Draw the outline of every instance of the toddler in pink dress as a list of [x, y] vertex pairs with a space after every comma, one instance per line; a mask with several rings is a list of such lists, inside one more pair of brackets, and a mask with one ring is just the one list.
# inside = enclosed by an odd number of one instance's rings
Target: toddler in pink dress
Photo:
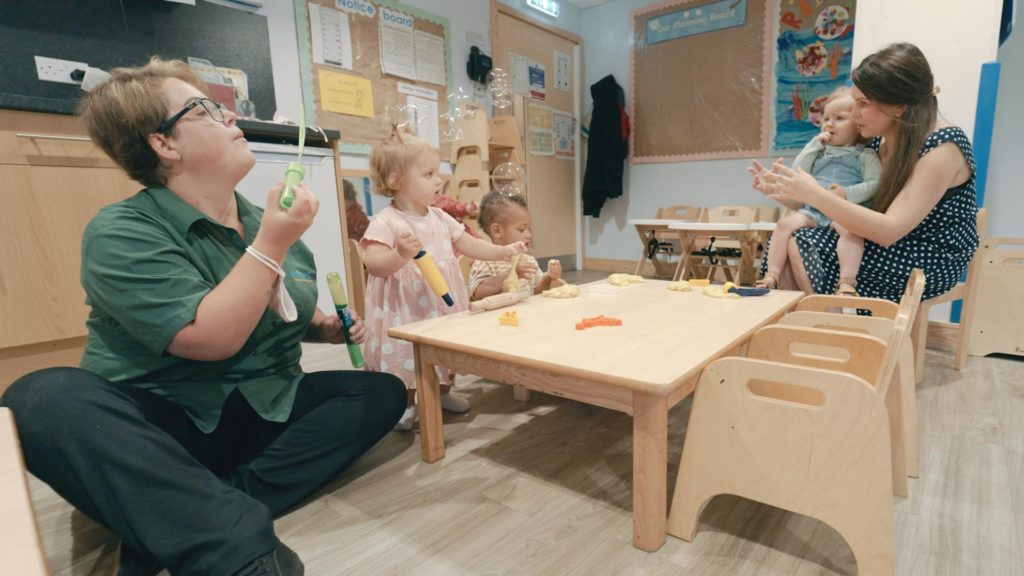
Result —
[[[369, 274], [365, 302], [367, 334], [364, 355], [368, 370], [392, 373], [402, 379], [409, 391], [408, 407], [395, 430], [411, 430], [415, 419], [414, 393], [416, 385], [414, 357], [411, 343], [390, 338], [386, 332], [389, 328], [468, 309], [468, 300], [462, 275], [454, 250], [476, 259], [509, 260], [511, 256], [527, 250], [523, 241], [501, 247], [465, 234], [463, 226], [448, 214], [432, 205], [442, 185], [439, 173], [439, 154], [426, 141], [408, 134], [401, 134], [394, 126], [388, 140], [374, 146], [370, 156], [371, 176], [375, 193], [392, 198], [391, 204], [373, 217], [361, 241], [364, 252], [364, 264]], [[430, 255], [449, 287], [455, 305], [449, 306], [433, 293], [411, 258], [423, 250]], [[444, 410], [461, 413], [469, 410], [468, 400], [450, 393], [450, 387], [442, 386], [441, 406]], [[438, 368], [440, 382], [448, 382], [448, 369]]]

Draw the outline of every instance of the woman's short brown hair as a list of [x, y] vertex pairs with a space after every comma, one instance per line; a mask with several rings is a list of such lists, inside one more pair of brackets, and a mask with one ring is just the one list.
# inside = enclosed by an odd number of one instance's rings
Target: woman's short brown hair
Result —
[[146, 65], [132, 68], [115, 68], [110, 72], [111, 77], [88, 93], [80, 103], [79, 112], [84, 119], [91, 137], [131, 177], [146, 186], [161, 186], [166, 184], [166, 176], [157, 156], [147, 139], [167, 117], [169, 104], [160, 85], [165, 79], [176, 78], [194, 86], [206, 95], [206, 84], [182, 61], [153, 57]]

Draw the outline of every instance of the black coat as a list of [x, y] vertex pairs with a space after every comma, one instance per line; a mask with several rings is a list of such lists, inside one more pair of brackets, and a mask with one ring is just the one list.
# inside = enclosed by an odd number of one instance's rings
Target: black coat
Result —
[[589, 134], [587, 159], [582, 190], [583, 214], [598, 217], [602, 207], [607, 199], [621, 196], [623, 191], [623, 182], [624, 162], [627, 156], [628, 119], [624, 110], [624, 92], [612, 75], [608, 75], [590, 87], [593, 104], [593, 109]]

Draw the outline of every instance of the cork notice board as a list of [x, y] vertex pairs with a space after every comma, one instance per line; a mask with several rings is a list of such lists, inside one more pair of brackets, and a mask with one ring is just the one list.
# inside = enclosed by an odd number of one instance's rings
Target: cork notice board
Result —
[[[341, 132], [342, 152], [367, 153], [371, 145], [387, 136], [388, 126], [388, 109], [395, 106], [432, 102], [436, 110], [421, 105], [417, 107], [420, 136], [433, 129], [440, 135], [441, 156], [448, 154], [444, 134], [447, 124], [441, 118], [448, 110], [447, 96], [451, 88], [451, 53], [447, 19], [391, 0], [347, 0], [341, 3], [330, 0], [294, 0], [299, 50], [300, 76], [307, 122], [320, 127], [336, 129]], [[433, 54], [443, 61], [444, 69], [435, 82], [383, 73], [381, 58], [381, 18], [388, 10], [410, 18], [418, 43], [421, 33], [441, 40]], [[362, 102], [364, 115], [326, 110], [322, 100], [321, 81], [324, 77], [357, 83], [361, 94], [364, 86], [369, 86], [369, 94]], [[314, 36], [311, 32], [311, 8], [318, 11], [320, 38], [340, 37], [351, 68], [314, 61]], [[343, 25], [340, 29], [331, 18], [340, 18]], [[332, 56], [337, 57], [341, 52], [335, 51]]]
[[631, 13], [633, 36], [630, 61], [631, 115], [633, 126], [630, 136], [630, 163], [671, 162], [761, 156], [767, 154], [769, 140], [771, 25], [769, 0], [671, 0], [635, 10]]

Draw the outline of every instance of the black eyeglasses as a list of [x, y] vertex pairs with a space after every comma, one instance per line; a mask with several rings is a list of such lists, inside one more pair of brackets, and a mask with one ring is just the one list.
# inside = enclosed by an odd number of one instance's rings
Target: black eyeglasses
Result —
[[189, 103], [181, 110], [161, 123], [156, 132], [162, 134], [166, 134], [173, 126], [177, 122], [186, 114], [198, 106], [201, 106], [212, 120], [222, 123], [226, 120], [223, 111], [224, 106], [219, 102], [206, 98], [199, 98]]

